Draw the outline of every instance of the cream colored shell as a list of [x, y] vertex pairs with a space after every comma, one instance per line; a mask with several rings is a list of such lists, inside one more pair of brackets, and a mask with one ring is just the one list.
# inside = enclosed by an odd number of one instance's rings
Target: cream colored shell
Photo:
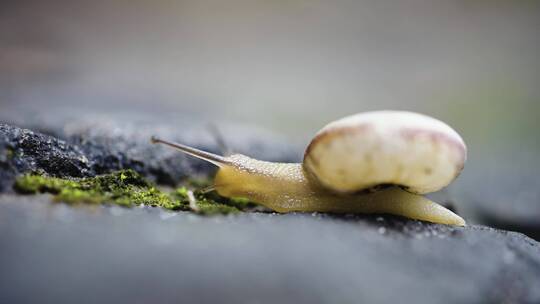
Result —
[[303, 165], [309, 176], [314, 178], [324, 186], [337, 192], [355, 192], [382, 184], [391, 184], [405, 186], [409, 191], [417, 193], [430, 193], [445, 187], [457, 177], [463, 168], [466, 157], [466, 146], [459, 134], [446, 124], [438, 120], [421, 114], [401, 111], [378, 111], [357, 114], [332, 122], [319, 131], [306, 150]]

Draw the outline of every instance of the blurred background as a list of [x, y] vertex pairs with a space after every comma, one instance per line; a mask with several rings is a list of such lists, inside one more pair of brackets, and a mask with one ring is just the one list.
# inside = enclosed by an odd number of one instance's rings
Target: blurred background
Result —
[[302, 148], [317, 130], [331, 120], [357, 112], [380, 109], [400, 109], [422, 112], [446, 121], [462, 134], [469, 147], [469, 160], [462, 176], [445, 197], [452, 200], [463, 210], [487, 223], [495, 223], [499, 226], [523, 224], [522, 231], [539, 228], [540, 204], [540, 160], [539, 112], [540, 108], [540, 1], [453, 0], [355, 1], [240, 1], [167, 1], [110, 0], [78, 1], [4, 1], [0, 5], [0, 119], [7, 120], [21, 112], [54, 115], [75, 115], [91, 112], [125, 116], [145, 114], [172, 119], [188, 116], [211, 122], [230, 121], [260, 126], [282, 135]]

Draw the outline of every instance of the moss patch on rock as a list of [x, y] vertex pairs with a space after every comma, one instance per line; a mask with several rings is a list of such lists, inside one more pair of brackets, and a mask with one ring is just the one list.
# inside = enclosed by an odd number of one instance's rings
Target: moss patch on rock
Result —
[[33, 174], [20, 176], [15, 182], [14, 189], [20, 193], [25, 194], [52, 193], [54, 201], [72, 204], [113, 204], [128, 207], [144, 205], [178, 211], [191, 211], [206, 215], [238, 213], [257, 206], [242, 199], [230, 199], [222, 197], [214, 192], [205, 193], [202, 189], [204, 184], [199, 181], [196, 182], [198, 188], [193, 188], [196, 204], [196, 211], [190, 208], [188, 193], [188, 188], [182, 187], [170, 192], [159, 189], [136, 172], [132, 170], [124, 170], [91, 178], [65, 179]]
[[9, 159], [13, 159], [15, 152], [13, 148], [9, 147], [7, 147], [6, 150], [5, 154], [8, 160]]

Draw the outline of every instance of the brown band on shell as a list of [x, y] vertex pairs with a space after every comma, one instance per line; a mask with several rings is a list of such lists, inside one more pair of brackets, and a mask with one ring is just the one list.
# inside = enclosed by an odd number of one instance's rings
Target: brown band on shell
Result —
[[[359, 124], [359, 125], [348, 127], [342, 127], [330, 128], [324, 131], [317, 134], [312, 140], [308, 146], [305, 151], [302, 166], [307, 178], [323, 186], [325, 186], [314, 173], [305, 166], [307, 159], [309, 158], [315, 167], [319, 167], [319, 160], [313, 156], [311, 152], [317, 144], [326, 139], [330, 137], [341, 136], [345, 134], [352, 134], [354, 133], [365, 132], [373, 127], [369, 124]], [[342, 192], [345, 194], [349, 192]]]
[[[363, 123], [365, 124], [354, 125], [356, 126], [329, 128], [329, 129], [319, 133], [314, 137], [306, 149], [304, 155], [304, 160], [306, 159], [308, 154], [309, 154], [316, 144], [320, 143], [321, 141], [330, 136], [330, 137], [339, 136], [344, 134], [348, 134], [364, 132], [372, 128], [371, 124]], [[312, 158], [315, 163], [317, 161]]]
[[458, 154], [460, 158], [456, 166], [456, 178], [463, 169], [466, 159], [467, 152], [467, 148], [464, 142], [453, 137], [449, 136], [443, 132], [438, 131], [434, 131], [422, 129], [408, 128], [403, 129], [399, 133], [404, 137], [409, 139], [413, 139], [419, 136], [425, 136], [429, 137], [432, 141], [441, 142], [450, 147], [458, 151]]

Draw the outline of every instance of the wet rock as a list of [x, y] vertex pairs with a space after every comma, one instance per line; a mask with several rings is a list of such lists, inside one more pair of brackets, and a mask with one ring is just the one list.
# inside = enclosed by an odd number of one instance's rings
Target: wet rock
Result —
[[482, 226], [454, 227], [426, 223], [387, 216], [333, 216], [317, 214], [287, 214], [250, 213], [235, 216], [206, 218], [187, 213], [171, 213], [153, 208], [130, 209], [96, 206], [91, 210], [74, 208], [61, 204], [51, 204], [46, 197], [35, 196], [27, 197], [0, 195], [0, 302], [79, 302], [89, 298], [93, 302], [128, 302], [269, 303], [539, 303], [540, 296], [540, 244], [522, 234], [498, 230]]

